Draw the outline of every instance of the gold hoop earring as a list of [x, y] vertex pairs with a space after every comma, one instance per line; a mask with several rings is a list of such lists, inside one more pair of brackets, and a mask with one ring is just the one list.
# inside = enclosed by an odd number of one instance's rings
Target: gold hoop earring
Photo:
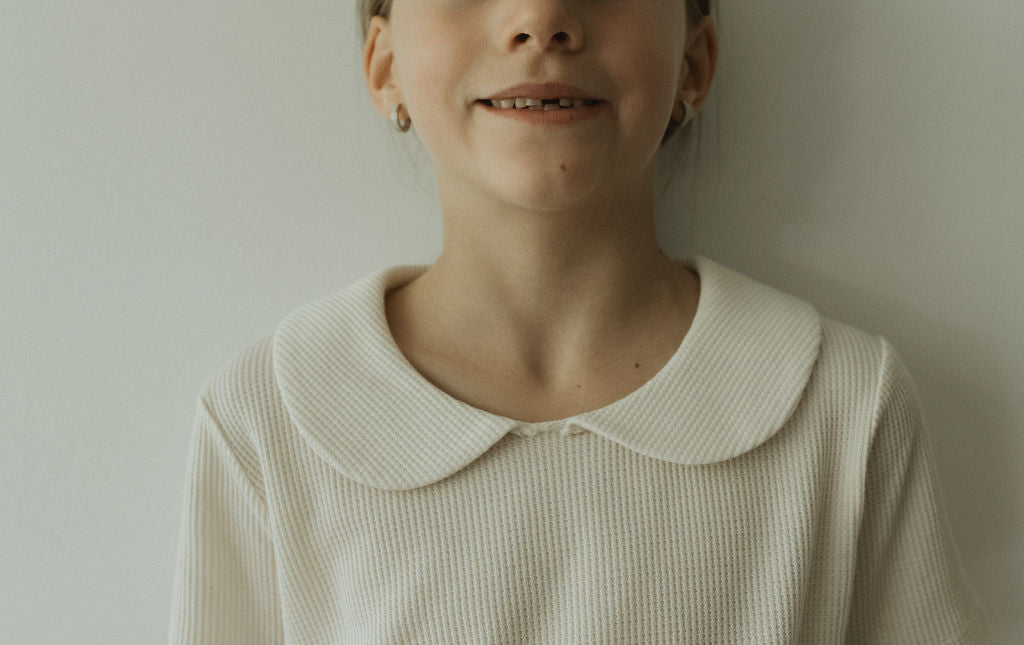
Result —
[[684, 111], [683, 119], [679, 122], [679, 127], [684, 127], [693, 120], [696, 116], [697, 111], [693, 104], [685, 100], [681, 101]]
[[392, 110], [390, 117], [391, 122], [394, 129], [399, 132], [407, 132], [411, 126], [411, 119], [407, 118], [403, 120], [400, 120], [399, 115], [399, 111], [402, 106], [402, 103], [397, 103]]

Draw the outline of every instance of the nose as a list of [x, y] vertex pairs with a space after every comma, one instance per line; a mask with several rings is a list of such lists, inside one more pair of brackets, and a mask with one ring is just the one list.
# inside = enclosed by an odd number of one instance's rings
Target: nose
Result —
[[507, 43], [510, 51], [531, 46], [546, 50], [550, 48], [562, 51], [576, 51], [583, 45], [583, 28], [578, 18], [568, 8], [565, 0], [534, 0], [519, 3], [509, 24]]

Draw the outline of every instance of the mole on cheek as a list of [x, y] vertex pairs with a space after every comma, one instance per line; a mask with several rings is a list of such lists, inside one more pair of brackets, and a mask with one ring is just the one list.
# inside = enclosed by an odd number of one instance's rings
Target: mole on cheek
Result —
[[566, 166], [565, 164], [561, 164], [560, 166], [561, 170], [565, 171], [566, 170]]

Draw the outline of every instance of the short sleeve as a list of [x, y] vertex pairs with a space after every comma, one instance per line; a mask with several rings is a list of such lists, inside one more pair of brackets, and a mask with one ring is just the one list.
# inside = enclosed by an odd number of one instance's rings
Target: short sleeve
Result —
[[928, 437], [925, 430], [916, 391], [906, 368], [886, 340], [882, 339], [883, 353], [873, 436], [866, 465], [863, 513], [857, 547], [854, 585], [846, 641], [852, 645], [885, 644], [916, 645], [973, 644], [987, 642], [987, 626], [963, 573], [947, 519]]
[[243, 644], [260, 645], [284, 642], [276, 577], [274, 552], [261, 485], [255, 482], [251, 472], [252, 457], [239, 436], [226, 434], [204, 397], [200, 395], [191, 442], [184, 505], [176, 566], [169, 635], [170, 645]]

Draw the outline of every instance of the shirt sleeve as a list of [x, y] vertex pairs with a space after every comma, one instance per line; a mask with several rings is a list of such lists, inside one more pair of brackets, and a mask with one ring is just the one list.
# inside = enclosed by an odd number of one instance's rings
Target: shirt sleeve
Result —
[[988, 627], [964, 575], [948, 523], [929, 441], [923, 423], [916, 391], [906, 368], [887, 341], [882, 338], [883, 356], [873, 437], [866, 465], [864, 506], [858, 542], [853, 593], [846, 640], [850, 645], [887, 644], [914, 645], [976, 644], [987, 642]]
[[184, 505], [175, 572], [169, 639], [170, 645], [243, 644], [275, 644], [284, 642], [275, 567], [274, 551], [261, 479], [256, 483], [250, 464], [257, 462], [240, 435], [226, 434], [207, 401], [200, 395], [191, 442]]

